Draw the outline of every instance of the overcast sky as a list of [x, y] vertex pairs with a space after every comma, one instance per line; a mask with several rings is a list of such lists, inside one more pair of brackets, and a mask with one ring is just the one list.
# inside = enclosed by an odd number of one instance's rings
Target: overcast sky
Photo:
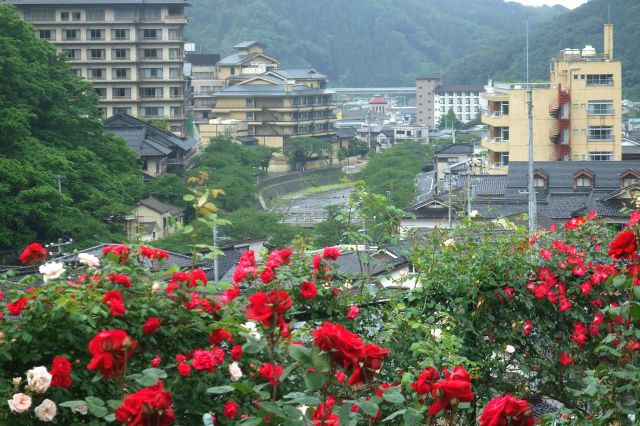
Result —
[[511, 1], [515, 1], [523, 4], [532, 6], [551, 5], [560, 4], [568, 8], [572, 9], [581, 5], [587, 2], [587, 0], [508, 0]]

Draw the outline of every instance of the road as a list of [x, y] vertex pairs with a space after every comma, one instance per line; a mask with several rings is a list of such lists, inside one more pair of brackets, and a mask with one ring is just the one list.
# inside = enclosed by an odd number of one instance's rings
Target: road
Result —
[[416, 198], [418, 202], [424, 199], [429, 197], [434, 189], [435, 181], [434, 173], [436, 173], [432, 171], [430, 172], [421, 172], [416, 175]]
[[354, 188], [346, 188], [295, 198], [289, 200], [287, 205], [277, 207], [274, 211], [284, 214], [286, 216], [285, 223], [300, 224], [311, 226], [324, 220], [325, 216], [324, 208], [330, 205], [338, 205], [345, 206]]

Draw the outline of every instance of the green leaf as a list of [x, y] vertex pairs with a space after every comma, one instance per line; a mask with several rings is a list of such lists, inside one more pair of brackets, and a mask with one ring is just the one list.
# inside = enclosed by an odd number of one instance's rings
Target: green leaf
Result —
[[[107, 415], [108, 411], [106, 407], [104, 407], [104, 402], [98, 398], [88, 397], [86, 399], [88, 411], [92, 414], [97, 417], [103, 417]], [[103, 404], [98, 404], [93, 400], [99, 400]]]
[[243, 352], [247, 353], [252, 354], [258, 353], [262, 351], [264, 347], [264, 343], [260, 342], [262, 341], [257, 341], [253, 340], [255, 341], [250, 341], [246, 342], [243, 346]]
[[378, 405], [370, 401], [364, 400], [358, 400], [354, 403], [359, 406], [362, 411], [369, 416], [373, 417], [377, 415], [379, 409]]
[[319, 371], [324, 373], [328, 372], [331, 368], [331, 362], [328, 354], [323, 353], [315, 347], [311, 353], [311, 360], [315, 368]]
[[410, 426], [417, 425], [421, 425], [423, 422], [422, 414], [413, 408], [407, 408], [407, 410], [404, 414], [403, 418], [405, 426], [406, 425]]
[[614, 276], [611, 282], [611, 285], [615, 288], [620, 288], [624, 287], [626, 280], [626, 276], [624, 275], [618, 275]]
[[118, 400], [108, 400], [107, 403], [108, 406], [113, 409], [120, 407], [122, 405], [122, 401]]
[[637, 320], [640, 319], [640, 303], [636, 302], [631, 302], [630, 309], [630, 313], [633, 320]]
[[83, 400], [74, 400], [70, 401], [67, 401], [57, 404], [62, 407], [74, 408], [82, 405], [86, 405], [86, 402]]
[[301, 345], [292, 344], [288, 347], [288, 351], [290, 356], [299, 363], [305, 368], [309, 367], [311, 364], [311, 351], [307, 348]]
[[92, 404], [98, 406], [103, 406], [106, 404], [105, 403], [102, 399], [95, 397], [91, 396], [87, 396], [85, 399], [86, 403], [88, 404]]
[[150, 373], [151, 374], [145, 374], [140, 377], [136, 378], [135, 381], [142, 386], [147, 387], [156, 385], [158, 381], [158, 377], [154, 374]]
[[289, 403], [294, 404], [302, 404], [310, 406], [316, 406], [321, 403], [320, 399], [312, 396], [307, 395], [301, 392], [295, 392], [287, 394], [282, 398], [286, 399], [290, 399]]
[[391, 389], [384, 392], [383, 391], [382, 398], [386, 401], [395, 404], [400, 404], [404, 403], [405, 399], [403, 395], [396, 390], [395, 389], [391, 390]]
[[164, 370], [155, 368], [149, 368], [142, 371], [142, 375], [148, 374], [152, 374], [156, 376], [158, 378], [164, 379], [168, 377], [166, 372]]
[[274, 414], [279, 415], [283, 414], [283, 410], [282, 409], [278, 404], [268, 401], [260, 401], [259, 404], [261, 409]]
[[196, 198], [192, 195], [190, 194], [186, 194], [183, 196], [183, 200], [187, 202], [193, 202], [195, 199]]
[[222, 394], [234, 391], [236, 389], [232, 386], [224, 385], [226, 386], [211, 387], [206, 390], [207, 393], [216, 394]]
[[112, 413], [103, 418], [103, 420], [110, 423], [115, 421], [115, 415], [116, 414]]
[[404, 414], [407, 410], [408, 409], [402, 409], [393, 413], [382, 420], [382, 423], [384, 423], [393, 419], [399, 416]]
[[240, 382], [236, 383], [231, 384], [231, 386], [237, 391], [243, 394], [247, 394], [252, 392], [254, 388], [250, 385], [246, 383]]
[[257, 418], [253, 417], [255, 418], [248, 418], [244, 421], [241, 424], [241, 425], [246, 426], [256, 426], [262, 424], [262, 418]]
[[325, 381], [325, 377], [323, 374], [316, 372], [308, 372], [304, 377], [304, 379], [307, 389], [312, 392], [321, 389]]

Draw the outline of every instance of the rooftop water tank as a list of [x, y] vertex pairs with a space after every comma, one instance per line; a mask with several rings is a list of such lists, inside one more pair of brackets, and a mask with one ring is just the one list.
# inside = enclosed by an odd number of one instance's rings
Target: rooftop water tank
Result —
[[591, 45], [586, 45], [582, 50], [582, 57], [594, 57], [596, 54], [596, 49]]

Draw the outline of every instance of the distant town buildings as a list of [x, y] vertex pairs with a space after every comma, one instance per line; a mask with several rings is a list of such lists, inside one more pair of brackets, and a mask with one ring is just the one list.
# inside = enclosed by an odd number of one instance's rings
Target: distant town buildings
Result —
[[457, 119], [464, 123], [466, 123], [476, 118], [480, 112], [480, 93], [484, 91], [483, 86], [471, 85], [443, 85], [441, 76], [428, 76], [416, 78], [416, 96], [417, 120], [418, 124], [433, 129], [437, 126], [442, 116], [445, 116], [451, 109], [455, 114]]
[[190, 106], [194, 114], [194, 123], [198, 125], [209, 122], [211, 108], [213, 107], [214, 101], [213, 96], [214, 92], [223, 89], [225, 82], [217, 78], [216, 69], [216, 65], [220, 59], [220, 55], [214, 54], [187, 53], [185, 56], [185, 74], [190, 78], [190, 89], [189, 98]]
[[[564, 49], [550, 63], [550, 81], [546, 83], [530, 83], [533, 99], [533, 127], [534, 161], [604, 161], [621, 160], [622, 118], [621, 95], [621, 62], [613, 60], [613, 25], [606, 24], [604, 34], [604, 51], [599, 54], [589, 45], [582, 49]], [[482, 122], [488, 126], [488, 135], [481, 144], [488, 150], [488, 160], [496, 171], [504, 171], [510, 161], [528, 161], [528, 132], [527, 87], [525, 83], [489, 83], [482, 97], [484, 103]]]
[[185, 103], [183, 68], [183, 29], [187, 21], [184, 10], [187, 5], [186, 0], [129, 0], [125, 1], [113, 0], [7, 0], [17, 6], [20, 16], [34, 25], [37, 36], [53, 43], [66, 57], [74, 73], [91, 81], [100, 99], [100, 106], [106, 118], [123, 112], [146, 119], [167, 118], [171, 132], [184, 133]]

